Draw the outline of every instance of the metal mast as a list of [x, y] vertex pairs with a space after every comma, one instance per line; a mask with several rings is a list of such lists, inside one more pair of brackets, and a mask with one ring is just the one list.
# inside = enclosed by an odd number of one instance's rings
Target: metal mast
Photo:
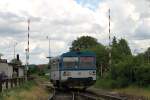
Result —
[[49, 60], [49, 65], [48, 63], [49, 68], [51, 68], [50, 61], [51, 58], [50, 55], [51, 57], [50, 53], [51, 49], [50, 51], [50, 40], [49, 36], [45, 37], [48, 39], [49, 43], [49, 52], [48, 50], [49, 57], [47, 57]]
[[27, 48], [26, 53], [27, 51], [26, 56], [26, 61], [27, 69], [28, 71], [29, 59], [29, 39], [30, 35], [29, 37], [30, 27], [30, 20], [29, 18], [27, 22], [28, 26], [28, 37]]
[[109, 69], [111, 69], [111, 40], [110, 27], [110, 8], [109, 10]]
[[14, 58], [15, 60], [16, 52], [16, 46], [17, 44], [14, 40]]

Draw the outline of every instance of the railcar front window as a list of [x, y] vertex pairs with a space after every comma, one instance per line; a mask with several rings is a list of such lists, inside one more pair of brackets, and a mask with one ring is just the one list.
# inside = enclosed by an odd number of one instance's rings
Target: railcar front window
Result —
[[78, 57], [64, 57], [63, 60], [63, 64], [64, 68], [77, 68], [78, 66]]
[[94, 62], [94, 57], [80, 57], [80, 60], [79, 67], [84, 68], [91, 67], [95, 67]]

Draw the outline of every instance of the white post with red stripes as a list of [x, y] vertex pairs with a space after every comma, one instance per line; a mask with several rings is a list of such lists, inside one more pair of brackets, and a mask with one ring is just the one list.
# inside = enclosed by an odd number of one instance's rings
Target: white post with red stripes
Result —
[[26, 56], [26, 70], [28, 70], [29, 60], [29, 42], [30, 44], [29, 40], [30, 34], [29, 35], [30, 29], [30, 20], [29, 18], [27, 22], [28, 26], [28, 39], [27, 43]]
[[109, 69], [111, 69], [111, 62], [112, 64], [111, 59], [111, 39], [110, 26], [110, 8], [109, 11]]

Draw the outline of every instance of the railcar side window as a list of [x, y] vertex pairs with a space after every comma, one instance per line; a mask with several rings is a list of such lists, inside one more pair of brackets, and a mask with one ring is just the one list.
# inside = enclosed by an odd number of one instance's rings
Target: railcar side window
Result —
[[94, 57], [80, 57], [79, 67], [83, 68], [90, 67], [95, 67], [94, 62]]
[[78, 57], [64, 57], [63, 60], [63, 64], [64, 68], [77, 68], [78, 66]]

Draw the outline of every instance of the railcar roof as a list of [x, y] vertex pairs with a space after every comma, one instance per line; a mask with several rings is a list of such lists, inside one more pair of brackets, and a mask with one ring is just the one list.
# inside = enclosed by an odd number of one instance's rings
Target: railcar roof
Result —
[[81, 52], [77, 51], [70, 51], [72, 52], [67, 52], [62, 54], [61, 56], [63, 57], [64, 56], [95, 56], [95, 53], [90, 51], [79, 51]]
[[56, 57], [52, 57], [51, 60], [61, 59], [60, 58], [59, 56], [58, 56]]

